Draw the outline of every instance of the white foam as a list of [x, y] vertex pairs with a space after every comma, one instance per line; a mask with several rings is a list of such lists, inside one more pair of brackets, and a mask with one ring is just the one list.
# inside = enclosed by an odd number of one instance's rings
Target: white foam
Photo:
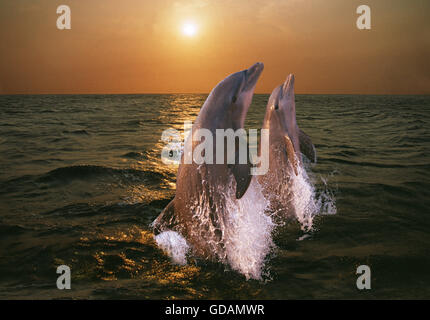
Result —
[[227, 213], [226, 217], [228, 222], [224, 234], [224, 241], [226, 249], [227, 261], [231, 268], [241, 273], [248, 279], [254, 279], [261, 280], [266, 257], [274, 247], [274, 245], [271, 234], [274, 226], [271, 217], [265, 214], [265, 210], [268, 204], [261, 191], [261, 188], [256, 179], [252, 179], [250, 186], [242, 198], [238, 200], [234, 199], [230, 199], [227, 203]]
[[292, 175], [291, 186], [291, 191], [293, 195], [292, 204], [295, 209], [296, 216], [300, 224], [303, 231], [308, 232], [313, 231], [314, 226], [313, 224], [315, 216], [322, 214], [335, 214], [336, 212], [335, 198], [328, 188], [326, 180], [321, 177], [321, 180], [324, 185], [324, 190], [317, 191], [311, 178], [312, 172], [308, 166], [298, 165], [298, 175]]
[[181, 265], [185, 265], [187, 262], [186, 255], [189, 249], [189, 246], [186, 240], [178, 233], [174, 231], [164, 231], [154, 237], [155, 240], [158, 246], [171, 258], [174, 263]]

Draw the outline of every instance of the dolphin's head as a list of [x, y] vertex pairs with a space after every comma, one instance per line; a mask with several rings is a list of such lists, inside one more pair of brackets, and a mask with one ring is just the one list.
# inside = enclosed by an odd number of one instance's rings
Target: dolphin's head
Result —
[[207, 110], [215, 117], [221, 114], [223, 119], [229, 119], [231, 126], [235, 130], [244, 126], [245, 118], [251, 103], [255, 87], [264, 67], [263, 63], [257, 62], [248, 69], [232, 74], [220, 82], [212, 91], [208, 99], [212, 107], [216, 106], [217, 110]]
[[293, 146], [296, 153], [300, 155], [299, 139], [298, 137], [299, 131], [296, 120], [295, 96], [294, 93], [294, 74], [289, 74], [283, 84], [273, 90], [268, 102], [263, 127], [268, 129], [275, 130], [280, 134], [287, 137], [291, 140]]

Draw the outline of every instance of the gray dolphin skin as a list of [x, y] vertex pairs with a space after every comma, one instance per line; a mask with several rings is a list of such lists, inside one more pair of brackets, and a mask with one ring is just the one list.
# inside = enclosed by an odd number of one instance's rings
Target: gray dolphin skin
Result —
[[188, 152], [192, 153], [195, 147], [201, 143], [200, 138], [196, 136], [198, 128], [209, 130], [214, 138], [213, 149], [213, 156], [216, 160], [216, 129], [231, 129], [235, 130], [243, 128], [246, 115], [250, 106], [257, 81], [264, 67], [262, 63], [256, 63], [248, 69], [232, 74], [219, 83], [211, 92], [201, 109], [192, 127], [192, 133], [185, 142], [185, 149], [178, 169], [176, 187], [176, 193], [174, 198], [156, 219], [153, 224], [155, 234], [168, 230], [177, 231], [186, 239], [194, 255], [206, 259], [224, 261], [226, 257], [223, 243], [226, 220], [224, 214], [226, 210], [226, 200], [234, 197], [239, 199], [246, 191], [252, 178], [249, 164], [241, 164], [237, 161], [233, 164], [221, 164], [211, 163], [196, 164], [193, 159], [191, 164], [184, 163], [184, 155]]
[[303, 161], [302, 156], [302, 152], [310, 161], [316, 161], [316, 152], [311, 140], [297, 125], [294, 89], [294, 75], [290, 74], [284, 83], [273, 90], [268, 102], [262, 128], [269, 130], [269, 152], [270, 152], [268, 172], [264, 175], [258, 176], [258, 181], [262, 187], [263, 193], [266, 199], [269, 200], [271, 211], [279, 214], [278, 217], [292, 217], [296, 214], [291, 203], [292, 196], [291, 191], [291, 181], [292, 175], [298, 175], [298, 170]]

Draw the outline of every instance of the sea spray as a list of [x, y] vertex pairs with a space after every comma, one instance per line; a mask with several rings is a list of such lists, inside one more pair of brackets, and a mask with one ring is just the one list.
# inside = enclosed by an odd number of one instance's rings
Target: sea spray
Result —
[[[268, 213], [269, 203], [263, 195], [261, 186], [254, 177], [247, 191], [240, 200], [233, 197], [226, 197], [226, 206], [217, 210], [223, 210], [224, 219], [219, 222], [222, 229], [222, 238], [219, 243], [215, 241], [210, 241], [210, 245], [218, 258], [219, 262], [227, 264], [234, 270], [241, 273], [248, 279], [262, 280], [265, 273], [265, 264], [270, 253], [276, 249], [273, 239], [273, 232], [277, 226], [285, 224], [287, 220], [279, 220], [274, 218], [277, 213]], [[307, 161], [298, 166], [296, 175], [292, 174], [290, 179], [282, 188], [282, 194], [275, 195], [281, 197], [291, 197], [290, 204], [294, 209], [295, 215], [304, 234], [296, 240], [301, 241], [309, 237], [314, 230], [314, 217], [321, 214], [336, 214], [335, 199], [333, 193], [329, 190], [326, 179], [320, 177], [325, 189], [317, 190], [315, 186], [315, 178]], [[183, 236], [174, 231], [165, 231], [154, 237], [158, 246], [169, 255], [174, 263], [182, 265], [187, 263], [186, 256], [190, 248]], [[202, 195], [191, 209], [196, 223], [196, 229], [208, 228], [208, 232], [214, 232], [214, 227], [207, 218], [207, 213], [211, 210], [209, 204], [204, 201], [206, 196]], [[232, 183], [230, 189], [234, 187]]]
[[[314, 231], [314, 219], [317, 215], [328, 214], [336, 214], [336, 210], [335, 197], [332, 191], [328, 187], [327, 180], [322, 177], [320, 179], [324, 187], [322, 190], [316, 190], [315, 183], [316, 179], [313, 174], [308, 163], [303, 164], [305, 165], [298, 165], [298, 175], [292, 175], [292, 179], [290, 185], [292, 197], [292, 203], [291, 203], [295, 210], [296, 217], [301, 226], [302, 231], [306, 233]], [[301, 239], [305, 239], [305, 237], [301, 237]]]
[[178, 232], [172, 231], [164, 231], [154, 237], [157, 244], [168, 256], [170, 256], [172, 260], [175, 264], [184, 265], [187, 263], [186, 255], [189, 249], [189, 246], [187, 242]]
[[224, 241], [227, 253], [227, 260], [232, 269], [241, 273], [248, 279], [262, 280], [262, 275], [266, 257], [275, 246], [272, 239], [272, 232], [274, 224], [270, 216], [265, 214], [265, 210], [268, 205], [268, 201], [264, 197], [262, 193], [261, 188], [256, 179], [253, 179], [245, 195], [240, 199], [230, 199], [227, 203], [227, 225], [224, 235]]
[[[265, 264], [270, 253], [276, 249], [273, 239], [273, 230], [285, 221], [275, 222], [272, 215], [266, 213], [269, 203], [263, 196], [260, 184], [254, 178], [242, 199], [227, 198], [225, 218], [222, 224], [223, 230], [222, 242], [225, 249], [224, 255], [218, 257], [220, 262], [228, 264], [233, 270], [241, 273], [248, 279], [262, 280], [265, 273]], [[326, 214], [336, 214], [335, 196], [328, 187], [326, 178], [320, 178], [324, 186], [323, 190], [317, 190], [314, 183], [316, 179], [308, 166], [298, 166], [298, 176], [294, 175], [288, 185], [292, 189], [287, 191], [293, 195], [291, 203], [295, 210], [296, 217], [304, 234], [296, 240], [300, 241], [307, 239], [314, 230], [314, 219], [317, 215]], [[182, 265], [187, 263], [186, 256], [190, 248], [185, 239], [178, 233], [174, 231], [165, 231], [154, 237], [158, 246], [169, 255], [174, 263]], [[204, 211], [210, 209], [205, 204], [195, 207], [195, 216], [204, 217]], [[213, 243], [214, 251], [221, 244]]]
[[[261, 187], [254, 178], [245, 194], [240, 200], [233, 197], [226, 198], [224, 217], [222, 224], [223, 235], [219, 244], [211, 241], [210, 245], [218, 257], [219, 262], [229, 265], [232, 269], [241, 273], [248, 279], [262, 280], [264, 272], [266, 258], [270, 252], [275, 246], [272, 239], [272, 230], [275, 225], [270, 216], [266, 214], [265, 210], [268, 204], [261, 191]], [[154, 237], [157, 244], [172, 260], [175, 263], [182, 265], [187, 263], [186, 255], [190, 248], [185, 240], [178, 232], [172, 231], [165, 231]], [[194, 214], [194, 218], [200, 218], [200, 225], [198, 222], [195, 229], [199, 229], [207, 225], [206, 211], [211, 209], [204, 203], [199, 203], [201, 205], [193, 207]], [[213, 232], [209, 224], [209, 232]]]

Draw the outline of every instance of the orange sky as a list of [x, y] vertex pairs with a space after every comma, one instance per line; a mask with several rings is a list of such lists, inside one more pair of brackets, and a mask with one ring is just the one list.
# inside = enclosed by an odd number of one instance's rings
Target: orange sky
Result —
[[[208, 92], [227, 75], [248, 67], [256, 61], [264, 62], [265, 69], [255, 91], [267, 94], [290, 73], [296, 74], [296, 93], [430, 94], [430, 1], [426, 0], [329, 0], [193, 0], [189, 1], [105, 0], [78, 1], [74, 0], [0, 0], [0, 94], [19, 93], [141, 93]], [[366, 3], [372, 10], [372, 30], [362, 31], [356, 28], [356, 7]], [[56, 27], [56, 7], [61, 4], [69, 5], [72, 13], [72, 29], [60, 31]], [[195, 37], [186, 37], [181, 32], [181, 27], [186, 20], [194, 21], [198, 29]]]

